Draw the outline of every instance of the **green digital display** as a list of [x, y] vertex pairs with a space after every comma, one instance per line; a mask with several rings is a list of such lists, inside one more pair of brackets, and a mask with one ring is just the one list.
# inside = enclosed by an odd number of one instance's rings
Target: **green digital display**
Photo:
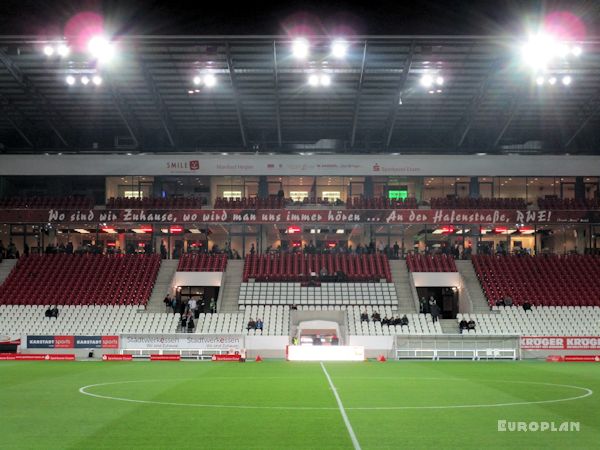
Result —
[[397, 200], [401, 200], [405, 201], [408, 196], [408, 191], [406, 190], [389, 190], [388, 193], [388, 198], [390, 199]]

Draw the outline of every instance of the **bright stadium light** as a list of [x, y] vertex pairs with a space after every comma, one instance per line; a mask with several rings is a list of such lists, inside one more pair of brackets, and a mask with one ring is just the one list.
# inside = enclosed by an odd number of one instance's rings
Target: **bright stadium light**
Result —
[[318, 86], [319, 84], [319, 76], [316, 74], [311, 74], [308, 79], [308, 84], [311, 86]]
[[557, 78], [553, 76], [548, 79], [548, 83], [551, 85], [555, 85], [557, 81]]
[[298, 38], [293, 41], [292, 48], [292, 53], [294, 57], [299, 59], [303, 59], [307, 57], [309, 53], [309, 44], [307, 40], [303, 38]]
[[109, 62], [114, 56], [115, 50], [113, 44], [109, 40], [102, 36], [94, 36], [89, 40], [87, 47], [88, 50], [94, 58], [101, 62]]
[[55, 50], [54, 49], [52, 46], [48, 45], [46, 45], [43, 50], [44, 54], [49, 57], [53, 55]]
[[103, 80], [102, 79], [100, 76], [96, 75], [92, 77], [92, 80], [93, 84], [97, 86], [101, 85]]
[[444, 78], [441, 76], [437, 76], [436, 79], [436, 84], [440, 86], [443, 85], [444, 81]]
[[76, 81], [74, 76], [70, 75], [68, 75], [65, 80], [66, 80], [66, 83], [71, 86], [75, 84]]
[[327, 74], [322, 74], [320, 77], [320, 84], [325, 87], [330, 86], [331, 84], [331, 77]]
[[579, 46], [575, 46], [571, 49], [571, 53], [575, 56], [577, 57], [581, 55], [582, 53], [582, 48]]
[[341, 59], [345, 58], [348, 46], [346, 42], [342, 40], [336, 40], [332, 42], [331, 50], [331, 54], [336, 58]]
[[427, 88], [432, 86], [433, 82], [433, 78], [431, 75], [425, 74], [420, 78], [420, 85]]
[[82, 76], [80, 80], [83, 85], [88, 85], [90, 81], [90, 79], [86, 76]]
[[212, 74], [206, 74], [203, 80], [206, 87], [213, 87], [216, 85], [217, 81], [216, 77]]
[[560, 50], [553, 38], [549, 35], [540, 33], [535, 35], [530, 35], [528, 41], [522, 46], [521, 53], [523, 63], [528, 66], [533, 70], [537, 71], [541, 71], [545, 70], [550, 62]]
[[194, 75], [193, 80], [194, 85], [200, 85], [202, 82], [202, 78], [199, 76], [195, 76]]
[[571, 76], [567, 75], [562, 78], [562, 84], [565, 86], [569, 86], [571, 84], [572, 80]]
[[544, 84], [545, 80], [543, 76], [538, 76], [535, 81], [538, 86], [540, 86]]
[[57, 52], [60, 57], [64, 57], [68, 56], [70, 52], [70, 48], [67, 45], [63, 44], [59, 44], [57, 48]]

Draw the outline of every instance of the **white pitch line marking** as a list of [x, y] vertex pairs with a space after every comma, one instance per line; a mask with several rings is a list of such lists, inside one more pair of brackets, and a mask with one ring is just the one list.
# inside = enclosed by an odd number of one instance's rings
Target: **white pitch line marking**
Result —
[[323, 371], [333, 392], [335, 397], [341, 414], [349, 434], [355, 450], [361, 450], [360, 445], [353, 429], [350, 422], [343, 405], [340, 397], [334, 384], [323, 363], [321, 362], [320, 364]]
[[[487, 380], [490, 381], [504, 383], [516, 383], [568, 388], [580, 390], [586, 392], [578, 396], [546, 400], [490, 404], [444, 405], [418, 406], [405, 406], [347, 407], [346, 410], [420, 410], [443, 409], [486, 408], [514, 406], [522, 406], [538, 404], [554, 403], [578, 400], [593, 395], [593, 391], [589, 388], [577, 386], [539, 382], [496, 380]], [[164, 382], [173, 380], [133, 380], [131, 381], [122, 381], [105, 383], [91, 384], [79, 388], [79, 392], [84, 395], [104, 399], [145, 404], [154, 404], [170, 406], [178, 406], [233, 409], [262, 409], [285, 410], [335, 410], [340, 409], [335, 407], [287, 406], [270, 406], [236, 405], [202, 404], [188, 403], [166, 402], [125, 398], [96, 394], [87, 391], [87, 389], [97, 387], [130, 383], [153, 382]], [[439, 378], [421, 378], [399, 377], [395, 379], [443, 380], [447, 382], [447, 379]], [[352, 377], [339, 377], [347, 379]], [[374, 377], [377, 378], [389, 378], [387, 377]]]

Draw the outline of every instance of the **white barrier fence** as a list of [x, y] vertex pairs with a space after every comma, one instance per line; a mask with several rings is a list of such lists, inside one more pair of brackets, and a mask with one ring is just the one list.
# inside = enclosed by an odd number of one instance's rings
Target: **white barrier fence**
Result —
[[134, 359], [146, 359], [150, 358], [150, 355], [179, 355], [181, 359], [204, 360], [210, 360], [213, 355], [229, 354], [229, 350], [219, 349], [200, 349], [192, 350], [170, 349], [128, 349], [124, 350], [120, 350], [120, 354], [131, 354]]
[[170, 350], [174, 351], [183, 350], [239, 350], [244, 348], [244, 335], [227, 335], [199, 334], [193, 333], [187, 334], [183, 333], [181, 334], [122, 334], [120, 337], [120, 349], [125, 353], [129, 352], [125, 350]]
[[480, 349], [428, 349], [422, 348], [420, 349], [412, 349], [396, 350], [396, 359], [426, 359], [430, 360], [451, 359], [489, 360], [504, 359], [517, 360], [517, 350], [513, 349], [498, 349], [494, 348]]

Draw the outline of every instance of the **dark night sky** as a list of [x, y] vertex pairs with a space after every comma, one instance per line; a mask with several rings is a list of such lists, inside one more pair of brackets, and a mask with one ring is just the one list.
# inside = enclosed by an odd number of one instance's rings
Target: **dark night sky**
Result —
[[323, 1], [279, 3], [199, 0], [195, 1], [87, 0], [72, 1], [60, 0], [0, 0], [0, 34], [40, 34], [40, 30], [60, 30], [69, 18], [81, 11], [94, 11], [102, 13], [116, 33], [139, 34], [285, 34], [289, 24], [307, 22], [317, 34], [328, 34], [340, 26], [347, 26], [356, 34], [509, 34], [522, 31], [525, 17], [535, 18], [552, 11], [565, 10], [572, 12], [584, 21], [589, 35], [600, 35], [600, 0], [542, 1], [491, 0], [367, 1], [357, 2]]

